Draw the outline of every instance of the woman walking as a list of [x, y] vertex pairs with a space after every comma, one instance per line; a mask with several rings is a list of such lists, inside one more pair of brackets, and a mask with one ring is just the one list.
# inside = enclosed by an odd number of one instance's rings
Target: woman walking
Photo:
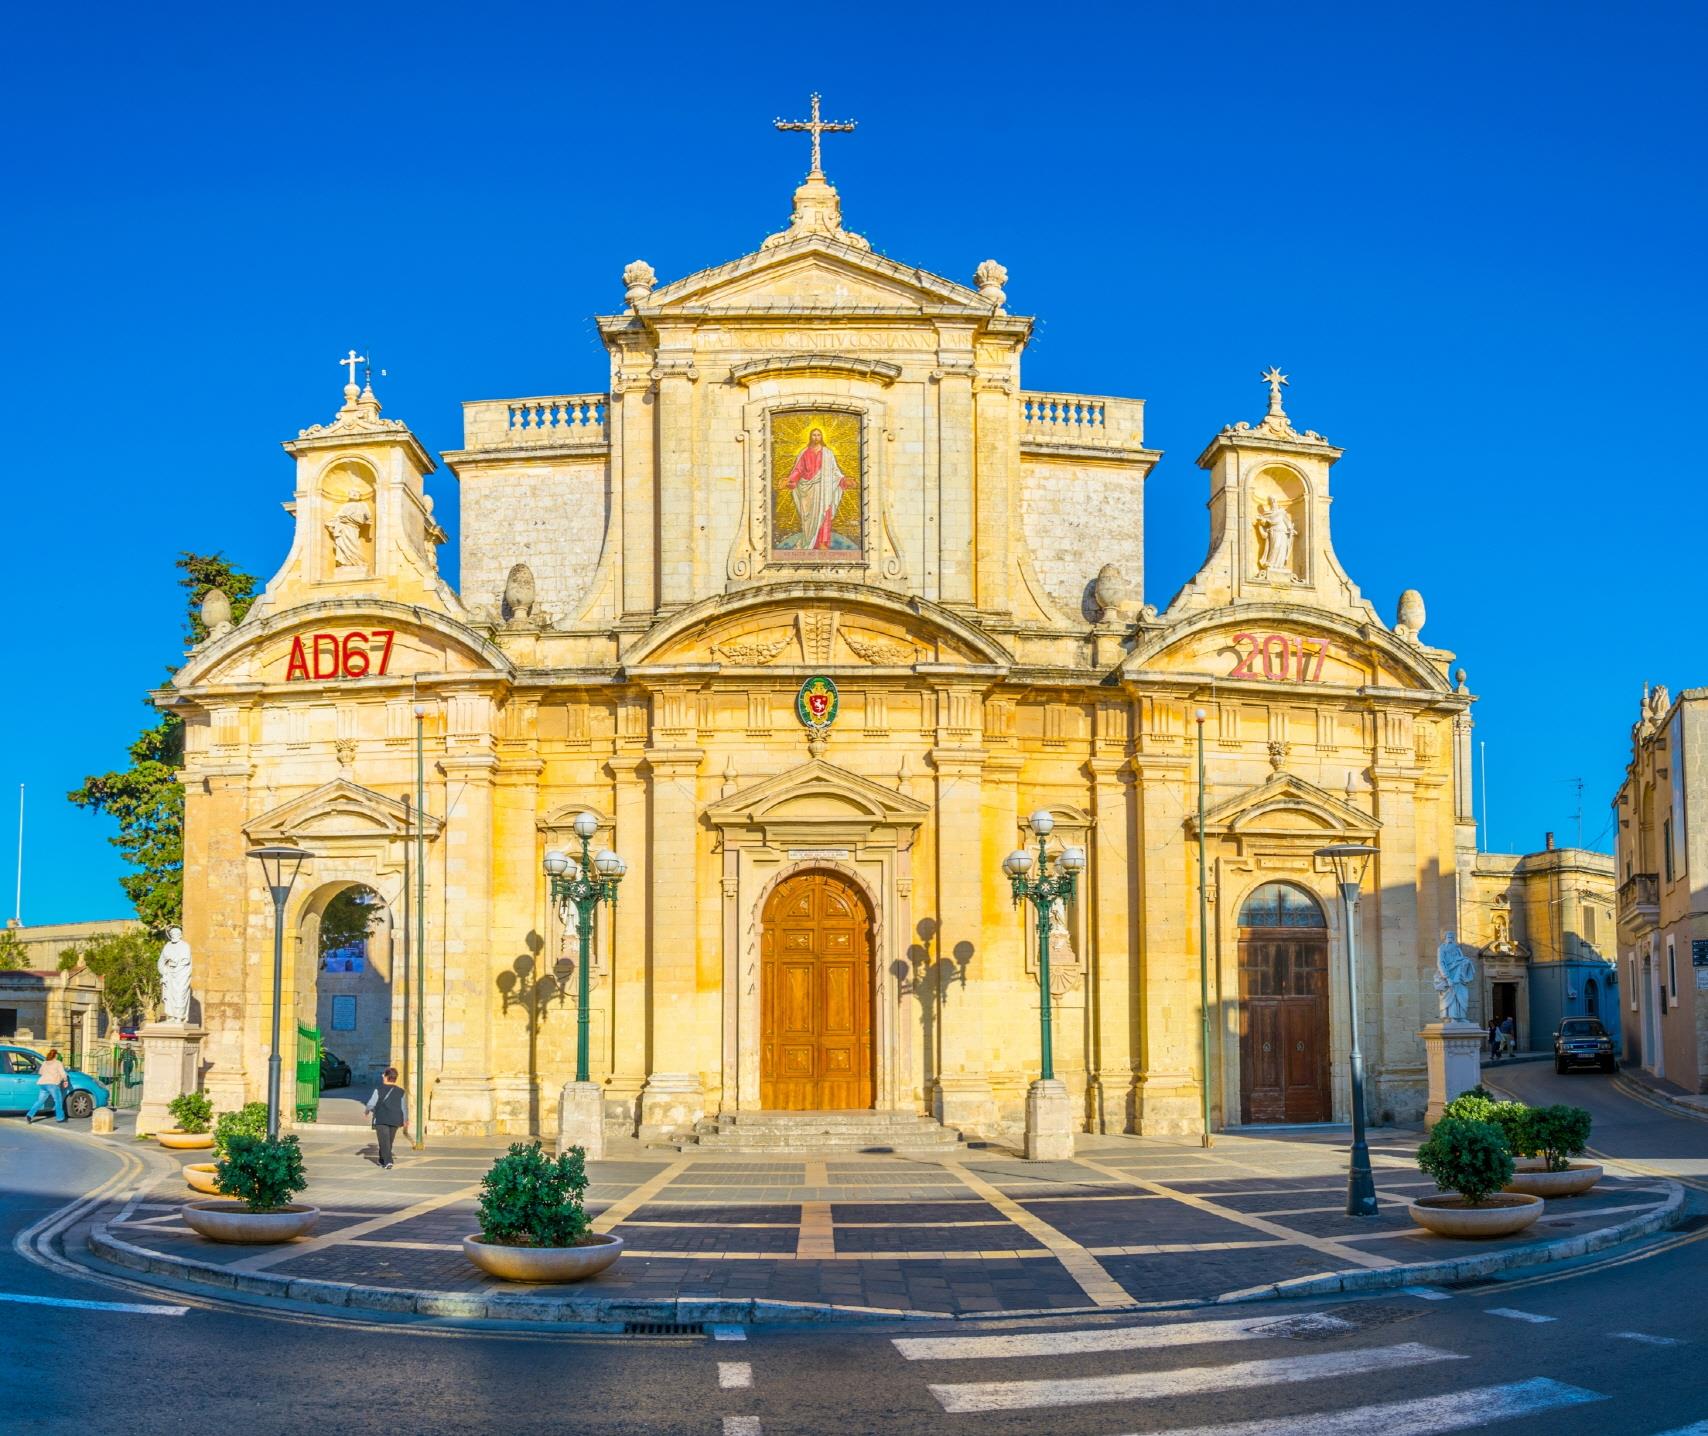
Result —
[[393, 1165], [393, 1145], [398, 1130], [408, 1124], [407, 1094], [397, 1081], [398, 1073], [396, 1067], [389, 1067], [384, 1071], [382, 1083], [368, 1100], [367, 1107], [371, 1113], [378, 1140], [379, 1155], [378, 1162], [382, 1169], [391, 1169]]
[[39, 1071], [37, 1102], [27, 1116], [27, 1124], [34, 1122], [38, 1115], [45, 1117], [44, 1107], [51, 1106], [58, 1122], [66, 1122], [65, 1094], [69, 1087], [68, 1071], [60, 1060], [58, 1049], [50, 1049]]

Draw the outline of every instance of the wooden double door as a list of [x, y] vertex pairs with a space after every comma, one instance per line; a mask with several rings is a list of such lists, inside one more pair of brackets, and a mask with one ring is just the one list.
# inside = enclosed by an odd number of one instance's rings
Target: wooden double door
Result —
[[760, 1096], [764, 1109], [810, 1111], [871, 1109], [873, 1092], [871, 915], [860, 892], [847, 880], [830, 872], [808, 872], [786, 879], [768, 898], [762, 916], [760, 992], [761, 1004]]
[[1329, 1065], [1328, 958], [1325, 929], [1247, 928], [1240, 935], [1240, 1055], [1241, 1119], [1243, 1123], [1305, 1123], [1330, 1121], [1332, 1110]]

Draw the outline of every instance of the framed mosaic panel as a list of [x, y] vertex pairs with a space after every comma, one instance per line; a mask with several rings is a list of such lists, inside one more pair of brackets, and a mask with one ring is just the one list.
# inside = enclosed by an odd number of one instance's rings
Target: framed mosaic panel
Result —
[[865, 507], [866, 464], [864, 425], [858, 413], [816, 407], [775, 411], [770, 417], [768, 486], [771, 561], [792, 564], [859, 564], [865, 561]]

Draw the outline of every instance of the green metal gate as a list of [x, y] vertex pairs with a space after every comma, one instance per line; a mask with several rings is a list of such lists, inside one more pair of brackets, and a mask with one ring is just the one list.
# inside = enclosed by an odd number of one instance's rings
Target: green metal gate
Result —
[[299, 1024], [297, 1034], [296, 1091], [295, 1114], [297, 1123], [311, 1123], [317, 1120], [320, 1091], [320, 1035], [318, 1030]]
[[119, 1110], [133, 1109], [140, 1106], [143, 1083], [143, 1050], [140, 1045], [124, 1043], [93, 1047], [89, 1060], [96, 1077], [106, 1088], [111, 1106]]

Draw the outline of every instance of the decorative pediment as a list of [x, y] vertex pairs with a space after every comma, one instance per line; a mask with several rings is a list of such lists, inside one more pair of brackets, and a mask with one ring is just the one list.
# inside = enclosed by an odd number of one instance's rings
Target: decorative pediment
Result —
[[756, 783], [719, 800], [706, 810], [707, 821], [718, 827], [759, 827], [783, 829], [785, 837], [799, 833], [817, 837], [825, 829], [870, 829], [877, 826], [916, 828], [931, 811], [928, 804], [818, 758], [775, 776]]
[[252, 819], [245, 827], [246, 836], [256, 844], [287, 843], [314, 851], [317, 843], [339, 840], [412, 837], [420, 826], [429, 840], [437, 837], [444, 826], [442, 819], [431, 814], [422, 815], [399, 801], [340, 777]]
[[[1324, 843], [1372, 837], [1381, 826], [1380, 820], [1322, 788], [1292, 774], [1281, 771], [1266, 782], [1221, 802], [1206, 812], [1204, 827], [1208, 834], [1320, 841]], [[1188, 831], [1197, 831], [1197, 818], [1195, 813], [1188, 818]]]

